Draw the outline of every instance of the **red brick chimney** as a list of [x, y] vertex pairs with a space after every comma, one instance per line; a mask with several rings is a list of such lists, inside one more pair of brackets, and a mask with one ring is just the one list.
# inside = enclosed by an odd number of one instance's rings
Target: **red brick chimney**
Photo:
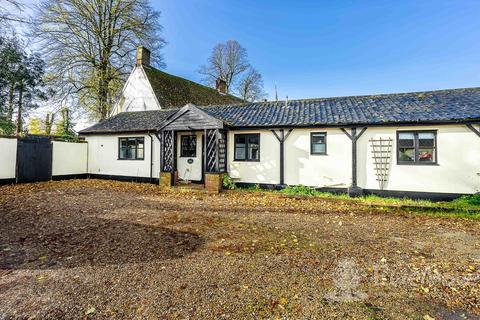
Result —
[[138, 46], [140, 47], [137, 47], [136, 60], [136, 65], [140, 65], [149, 66], [150, 64], [150, 51], [146, 48], [142, 46]]
[[219, 78], [217, 78], [216, 81], [216, 87], [217, 91], [221, 94], [226, 94], [227, 92], [227, 86], [225, 81]]

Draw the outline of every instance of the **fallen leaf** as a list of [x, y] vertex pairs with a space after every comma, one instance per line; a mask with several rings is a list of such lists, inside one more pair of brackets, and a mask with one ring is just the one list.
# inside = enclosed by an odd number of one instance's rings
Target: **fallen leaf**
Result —
[[91, 315], [95, 313], [96, 309], [93, 307], [89, 307], [85, 313], [85, 315]]

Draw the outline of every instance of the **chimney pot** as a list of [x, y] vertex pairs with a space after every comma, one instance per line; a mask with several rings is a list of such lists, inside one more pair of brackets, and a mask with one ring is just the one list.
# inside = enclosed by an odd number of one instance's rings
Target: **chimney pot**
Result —
[[136, 65], [141, 66], [139, 65], [149, 66], [150, 64], [150, 51], [146, 48], [142, 46], [138, 46], [140, 47], [137, 47], [136, 61]]
[[227, 86], [225, 81], [219, 78], [217, 78], [216, 81], [216, 87], [217, 91], [221, 94], [226, 94], [227, 92]]

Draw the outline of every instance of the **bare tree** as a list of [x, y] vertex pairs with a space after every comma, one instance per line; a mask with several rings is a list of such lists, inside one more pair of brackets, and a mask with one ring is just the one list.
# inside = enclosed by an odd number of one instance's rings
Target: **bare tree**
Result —
[[230, 40], [225, 43], [217, 44], [214, 48], [207, 64], [202, 66], [198, 72], [204, 76], [203, 82], [211, 86], [215, 86], [215, 82], [218, 78], [226, 82], [227, 92], [229, 94], [232, 88], [238, 80], [239, 76], [249, 68], [250, 66], [246, 49], [239, 44], [236, 40]]
[[0, 26], [10, 26], [11, 23], [17, 23], [15, 22], [23, 23], [28, 22], [28, 18], [21, 16], [26, 7], [24, 4], [19, 1], [15, 0], [0, 0]]
[[93, 118], [101, 120], [106, 118], [133, 62], [136, 47], [145, 43], [154, 53], [153, 62], [159, 67], [164, 66], [162, 56], [157, 53], [166, 44], [160, 34], [162, 28], [159, 22], [160, 12], [153, 9], [148, 0], [44, 0], [36, 9], [36, 17], [33, 24], [32, 34], [37, 40], [48, 63], [51, 83], [55, 83], [58, 98], [62, 105], [79, 105], [85, 108]]
[[254, 68], [250, 68], [242, 77], [238, 83], [237, 88], [236, 88], [239, 95], [242, 99], [247, 101], [254, 102], [266, 97], [266, 93], [264, 92], [262, 75]]

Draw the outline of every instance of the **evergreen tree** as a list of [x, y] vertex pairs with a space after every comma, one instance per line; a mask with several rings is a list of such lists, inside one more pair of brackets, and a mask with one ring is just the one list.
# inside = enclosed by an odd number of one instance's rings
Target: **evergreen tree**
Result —
[[[29, 110], [37, 108], [39, 100], [45, 100], [47, 96], [43, 80], [45, 64], [38, 54], [28, 54], [24, 49], [23, 44], [18, 38], [14, 37], [10, 38], [0, 37], [0, 129], [3, 134], [11, 134], [12, 128], [16, 127], [16, 133], [19, 134], [24, 130], [23, 120]], [[13, 116], [16, 112], [16, 116], [15, 125]]]

